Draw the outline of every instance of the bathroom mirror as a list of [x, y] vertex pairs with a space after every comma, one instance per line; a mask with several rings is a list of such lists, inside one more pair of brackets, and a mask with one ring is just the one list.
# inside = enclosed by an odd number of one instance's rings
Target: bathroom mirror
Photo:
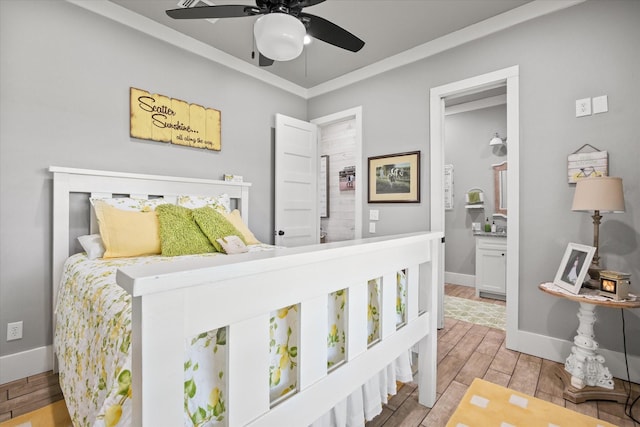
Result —
[[507, 161], [492, 166], [494, 171], [495, 205], [495, 214], [503, 215], [505, 218], [507, 215]]

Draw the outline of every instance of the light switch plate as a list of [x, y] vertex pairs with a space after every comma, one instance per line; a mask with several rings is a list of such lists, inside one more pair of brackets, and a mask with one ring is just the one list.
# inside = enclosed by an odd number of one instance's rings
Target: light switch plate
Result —
[[374, 222], [370, 222], [369, 225], [369, 232], [371, 233], [375, 233], [376, 231], [376, 223]]
[[373, 209], [369, 211], [369, 219], [372, 220], [378, 220], [379, 218], [379, 210], [375, 209]]
[[591, 115], [591, 98], [583, 98], [585, 99], [576, 100], [576, 117], [579, 117]]
[[606, 95], [602, 95], [604, 96], [594, 97], [592, 101], [593, 103], [593, 114], [603, 113], [608, 112], [608, 96]]

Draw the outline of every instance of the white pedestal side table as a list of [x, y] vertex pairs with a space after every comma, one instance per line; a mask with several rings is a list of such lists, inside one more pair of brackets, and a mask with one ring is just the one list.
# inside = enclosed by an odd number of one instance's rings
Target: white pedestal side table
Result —
[[574, 403], [581, 403], [587, 400], [614, 400], [622, 404], [626, 401], [627, 395], [621, 382], [613, 378], [605, 364], [605, 358], [597, 352], [599, 345], [595, 339], [593, 326], [596, 321], [595, 308], [599, 306], [614, 308], [640, 308], [640, 302], [637, 298], [620, 301], [615, 301], [598, 295], [597, 291], [583, 288], [579, 294], [573, 294], [551, 283], [543, 283], [539, 285], [539, 289], [546, 293], [578, 302], [579, 306], [578, 314], [579, 324], [570, 355], [567, 358], [563, 370], [556, 372], [565, 383], [564, 398]]

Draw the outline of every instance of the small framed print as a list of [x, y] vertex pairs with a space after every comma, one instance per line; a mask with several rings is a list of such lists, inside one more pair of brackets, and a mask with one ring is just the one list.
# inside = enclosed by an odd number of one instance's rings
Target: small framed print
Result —
[[561, 263], [554, 279], [554, 284], [574, 294], [578, 294], [588, 270], [596, 248], [594, 247], [573, 243], [569, 243], [566, 249]]

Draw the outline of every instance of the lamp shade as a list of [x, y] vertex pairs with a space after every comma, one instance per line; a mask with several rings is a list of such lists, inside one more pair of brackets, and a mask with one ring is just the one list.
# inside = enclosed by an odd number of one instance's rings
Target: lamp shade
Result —
[[573, 211], [593, 211], [622, 213], [625, 210], [624, 201], [622, 179], [617, 177], [593, 177], [577, 180], [572, 208]]
[[258, 51], [268, 58], [277, 61], [288, 61], [297, 57], [301, 54], [303, 47], [303, 41], [306, 31], [304, 24], [299, 20], [293, 16], [283, 13], [269, 13], [258, 18], [254, 25], [254, 34]]

